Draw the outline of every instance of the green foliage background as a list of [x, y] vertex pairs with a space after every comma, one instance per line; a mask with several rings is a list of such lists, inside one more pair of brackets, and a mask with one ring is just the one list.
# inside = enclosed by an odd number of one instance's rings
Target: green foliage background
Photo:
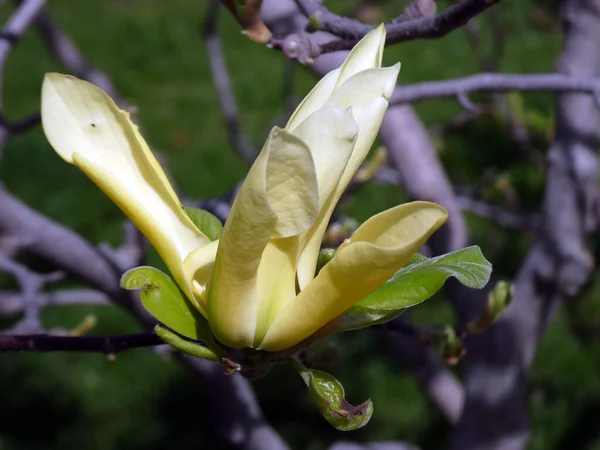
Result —
[[[52, 0], [49, 11], [93, 63], [111, 77], [128, 102], [139, 108], [139, 120], [149, 143], [163, 152], [177, 187], [187, 198], [207, 198], [232, 190], [248, 168], [228, 144], [199, 31], [204, 12], [204, 2], [144, 0]], [[210, 406], [205, 402], [203, 388], [175, 363], [160, 358], [147, 349], [120, 354], [114, 363], [102, 356], [79, 354], [22, 354], [0, 355], [0, 450], [84, 448], [94, 450], [108, 449], [215, 448]], [[443, 448], [451, 430], [410, 374], [403, 372], [374, 330], [337, 337], [341, 358], [324, 367], [344, 383], [350, 400], [357, 403], [371, 396], [376, 410], [369, 426], [349, 435], [334, 431], [317, 413], [299, 376], [283, 367], [254, 383], [266, 416], [296, 449], [320, 450], [336, 439], [376, 440], [397, 439], [415, 442], [425, 449]], [[600, 313], [597, 279], [582, 298], [565, 307], [543, 338], [533, 370], [528, 400], [533, 425], [532, 450], [568, 449], [600, 449], [600, 435], [594, 419], [600, 412], [600, 358], [598, 332]], [[7, 188], [29, 205], [82, 234], [92, 242], [119, 243], [123, 217], [116, 207], [77, 170], [56, 157], [38, 128], [11, 141], [2, 158], [0, 178]], [[543, 173], [510, 139], [506, 123], [493, 115], [444, 136], [436, 144], [455, 185], [475, 187], [484, 198], [505, 205], [514, 191], [523, 210], [533, 210], [540, 197]], [[221, 35], [246, 134], [258, 147], [272, 124], [286, 116], [282, 98], [284, 66], [283, 56], [244, 39], [232, 19], [223, 16]], [[549, 2], [504, 2], [497, 8], [505, 30], [505, 51], [499, 68], [504, 72], [551, 72], [560, 49], [560, 28]], [[402, 61], [401, 83], [447, 79], [476, 73], [480, 68], [464, 31], [457, 31], [442, 39], [402, 44], [386, 50], [386, 63]], [[48, 71], [60, 71], [37, 34], [31, 29], [11, 52], [3, 83], [6, 113], [13, 119], [38, 110], [42, 75]], [[505, 230], [483, 219], [468, 217], [475, 240], [494, 264], [497, 277], [513, 277], [531, 238], [525, 233]], [[114, 307], [69, 307], [44, 311], [45, 327], [75, 327], [88, 313], [99, 316], [96, 334], [135, 332], [138, 325]], [[552, 97], [548, 95], [512, 96], [511, 103], [533, 136], [535, 151], [544, 154], [552, 133]], [[343, 205], [343, 211], [359, 220], [404, 200], [406, 194], [390, 186], [366, 185]], [[429, 127], [445, 122], [461, 110], [455, 100], [420, 103], [416, 107]], [[412, 319], [423, 324], [453, 320], [451, 312], [441, 296], [413, 309]], [[296, 67], [294, 92], [300, 97], [316, 82], [306, 70]], [[345, 13], [347, 1], [327, 1], [330, 8]], [[0, 18], [4, 21], [13, 10], [7, 3], [0, 5]], [[399, 7], [387, 1], [383, 8], [390, 18]], [[491, 49], [491, 36], [482, 25], [485, 45]], [[41, 270], [50, 269], [38, 261], [30, 261]], [[10, 281], [1, 277], [2, 286], [11, 287]]]

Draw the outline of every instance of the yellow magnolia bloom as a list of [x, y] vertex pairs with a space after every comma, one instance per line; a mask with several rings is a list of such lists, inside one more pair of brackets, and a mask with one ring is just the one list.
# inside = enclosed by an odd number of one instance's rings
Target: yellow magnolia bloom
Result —
[[59, 74], [46, 74], [42, 92], [42, 122], [48, 140], [62, 158], [80, 168], [120, 207], [153, 244], [188, 298], [208, 320], [215, 335], [223, 344], [236, 348], [252, 347], [269, 351], [285, 350], [309, 337], [390, 278], [446, 220], [446, 211], [434, 203], [414, 202], [393, 208], [368, 219], [338, 250], [334, 258], [315, 276], [316, 265], [322, 238], [335, 205], [367, 154], [378, 132], [399, 72], [399, 64], [388, 68], [380, 68], [386, 30], [381, 25], [359, 42], [341, 67], [327, 74], [299, 105], [284, 129], [274, 128], [253, 165], [235, 200], [219, 241], [211, 242], [188, 218], [162, 170], [127, 113], [120, 110], [104, 92], [89, 83]]

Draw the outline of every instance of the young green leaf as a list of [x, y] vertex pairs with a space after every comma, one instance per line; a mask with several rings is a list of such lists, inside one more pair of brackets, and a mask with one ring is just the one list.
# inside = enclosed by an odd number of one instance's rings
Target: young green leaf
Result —
[[218, 357], [212, 350], [205, 346], [194, 342], [188, 341], [184, 339], [163, 327], [156, 325], [153, 332], [162, 340], [176, 349], [186, 354], [197, 357], [213, 361], [220, 362], [221, 358]]
[[168, 275], [153, 267], [147, 265], [131, 269], [123, 274], [120, 284], [122, 288], [130, 290], [141, 289], [140, 296], [142, 303], [148, 312], [154, 316], [157, 320], [183, 336], [196, 340], [211, 340], [210, 328], [206, 320], [190, 303], [184, 296], [176, 284]]
[[311, 394], [324, 418], [333, 426], [340, 431], [351, 431], [362, 427], [367, 424], [370, 419], [373, 412], [373, 404], [370, 399], [360, 405], [356, 406], [352, 405], [345, 400], [345, 392], [343, 387], [339, 381], [331, 375], [323, 371], [312, 369], [308, 369], [295, 359], [291, 359], [289, 362], [302, 377], [309, 389]]
[[219, 219], [208, 211], [198, 208], [184, 206], [184, 211], [201, 232], [212, 241], [219, 239], [223, 229], [223, 226]]
[[486, 285], [490, 278], [492, 267], [490, 263], [486, 260], [478, 246], [473, 246], [444, 255], [433, 258], [426, 258], [420, 255], [413, 257], [407, 266], [401, 269], [388, 281], [376, 290], [350, 308], [345, 314], [344, 319], [337, 331], [345, 331], [357, 329], [389, 321], [399, 315], [402, 311], [427, 299], [438, 291], [449, 277], [453, 277], [458, 281], [469, 288], [480, 289]]
[[513, 287], [508, 281], [500, 280], [488, 294], [486, 306], [480, 314], [468, 323], [466, 327], [468, 332], [472, 334], [481, 333], [491, 326], [501, 315], [502, 313], [510, 303], [512, 299]]

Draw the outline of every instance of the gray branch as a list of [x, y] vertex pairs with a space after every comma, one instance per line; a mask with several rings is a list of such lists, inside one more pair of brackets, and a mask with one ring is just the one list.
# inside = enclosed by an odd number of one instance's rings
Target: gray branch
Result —
[[395, 91], [391, 99], [391, 104], [410, 103], [430, 99], [435, 99], [447, 97], [454, 97], [459, 98], [473, 93], [484, 92], [496, 93], [513, 91], [528, 92], [534, 91], [543, 92], [576, 92], [593, 94], [600, 106], [600, 79], [593, 77], [575, 76], [567, 74], [516, 74], [483, 73], [453, 80], [425, 82], [402, 86]]
[[[501, 0], [462, 0], [450, 6], [440, 14], [414, 18], [406, 16], [398, 18], [386, 24], [387, 36], [386, 45], [394, 44], [417, 39], [428, 39], [441, 37], [462, 26], [473, 18]], [[319, 30], [327, 32], [342, 39], [332, 40], [320, 45], [312, 56], [342, 50], [349, 50], [365, 35], [372, 30], [373, 26], [365, 24], [359, 21], [331, 13], [316, 0], [295, 0], [298, 5], [306, 16], [313, 18], [312, 22], [316, 23]]]
[[[110, 303], [110, 298], [105, 294], [99, 291], [90, 289], [70, 289], [45, 292], [38, 292], [35, 296], [35, 302], [40, 309], [49, 306], [74, 305], [106, 305]], [[23, 313], [25, 309], [26, 302], [23, 292], [15, 291], [0, 291], [0, 317], [11, 317]]]
[[[595, 185], [598, 174], [597, 152], [600, 126], [597, 109], [592, 96], [579, 94], [562, 94], [557, 102], [556, 140], [548, 152], [546, 185], [539, 230], [535, 241], [516, 278], [513, 301], [495, 325], [481, 336], [468, 339], [465, 378], [467, 393], [463, 416], [455, 431], [451, 448], [458, 450], [520, 450], [525, 447], [529, 436], [529, 427], [525, 406], [527, 374], [541, 335], [547, 324], [563, 301], [577, 294], [588, 279], [593, 269], [593, 262], [585, 242], [585, 228], [591, 212], [590, 205], [597, 194]], [[559, 71], [565, 76], [597, 78], [600, 64], [600, 0], [566, 0], [564, 4], [565, 38], [563, 53], [559, 63]]]
[[231, 85], [229, 74], [227, 70], [221, 47], [221, 43], [217, 32], [220, 4], [218, 0], [210, 0], [202, 29], [202, 34], [210, 65], [213, 81], [218, 94], [220, 105], [222, 110], [229, 139], [232, 146], [238, 154], [248, 162], [252, 162], [256, 155], [256, 151], [247, 141], [242, 131], [240, 126], [236, 102]]
[[16, 43], [40, 13], [45, 5], [47, 0], [24, 0], [19, 3], [17, 9], [10, 17], [0, 32], [0, 139], [0, 155], [12, 132], [21, 132], [38, 123], [38, 116], [34, 115], [23, 120], [15, 124], [9, 124], [4, 117], [3, 96], [4, 69], [8, 56]]

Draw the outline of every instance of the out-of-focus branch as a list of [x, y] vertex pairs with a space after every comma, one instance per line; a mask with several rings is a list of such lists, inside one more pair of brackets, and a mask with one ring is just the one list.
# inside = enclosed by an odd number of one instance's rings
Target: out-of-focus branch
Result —
[[207, 386], [206, 393], [210, 399], [211, 411], [216, 416], [217, 432], [223, 440], [233, 447], [248, 450], [290, 450], [286, 444], [275, 430], [269, 425], [262, 412], [257, 398], [249, 382], [237, 373], [230, 376], [224, 376], [222, 365], [197, 358], [193, 358], [182, 354], [177, 354], [177, 356], [199, 381], [203, 386]]
[[2, 101], [3, 95], [4, 70], [7, 59], [14, 45], [20, 38], [30, 25], [41, 12], [46, 3], [46, 0], [23, 0], [18, 5], [16, 10], [10, 17], [0, 32], [0, 152], [4, 147], [9, 138], [11, 133], [17, 133], [25, 131], [38, 123], [39, 118], [36, 114], [25, 118], [14, 123], [10, 123], [6, 120]]
[[418, 447], [408, 443], [396, 442], [375, 442], [371, 443], [361, 444], [345, 441], [340, 441], [333, 444], [328, 450], [419, 450]]
[[31, 209], [8, 193], [5, 189], [0, 186], [0, 234], [12, 237], [26, 243], [26, 251], [50, 262], [61, 270], [82, 280], [111, 296], [117, 297], [120, 293], [119, 284], [119, 277], [109, 262], [91, 245], [79, 235]]
[[221, 43], [217, 31], [217, 26], [219, 15], [220, 4], [218, 0], [210, 0], [202, 29], [202, 35], [209, 60], [213, 80], [217, 92], [230, 142], [233, 147], [242, 158], [249, 162], [253, 161], [256, 155], [255, 151], [245, 138], [240, 126], [236, 102], [231, 86], [230, 80], [221, 48]]
[[7, 352], [76, 352], [101, 353], [113, 355], [123, 351], [133, 349], [161, 345], [164, 343], [153, 333], [147, 332], [143, 333], [109, 336], [57, 336], [44, 334], [22, 335], [16, 335], [0, 334], [0, 353]]
[[600, 78], [576, 76], [565, 74], [514, 74], [482, 73], [472, 76], [451, 80], [417, 83], [398, 87], [390, 100], [391, 104], [410, 103], [430, 99], [437, 99], [447, 97], [457, 97], [480, 92], [489, 92], [493, 93], [515, 91], [528, 92], [535, 91], [540, 92], [544, 91], [553, 92], [580, 92], [593, 94], [600, 106]]
[[41, 120], [41, 117], [39, 113], [33, 113], [29, 115], [17, 120], [10, 122], [4, 118], [0, 117], [0, 127], [5, 129], [11, 134], [15, 134], [22, 133], [39, 124]]
[[[45, 292], [38, 292], [35, 296], [35, 302], [40, 309], [49, 306], [74, 305], [108, 305], [110, 301], [109, 297], [105, 294], [99, 291], [90, 289], [69, 289], [67, 290], [61, 290]], [[0, 317], [10, 317], [24, 312], [26, 302], [22, 292], [14, 291], [0, 291]]]
[[[450, 6], [443, 12], [434, 16], [428, 15], [412, 19], [406, 15], [402, 19], [396, 19], [386, 25], [387, 35], [386, 45], [394, 44], [411, 40], [427, 38], [439, 38], [462, 26], [469, 20], [499, 2], [501, 0], [462, 0]], [[340, 38], [319, 44], [313, 46], [311, 57], [315, 57], [320, 54], [342, 50], [349, 50], [366, 34], [373, 29], [373, 26], [362, 23], [356, 20], [334, 14], [327, 10], [317, 0], [295, 0], [299, 7], [306, 16], [311, 18], [311, 24], [316, 25], [319, 30], [328, 32]], [[434, 6], [428, 10], [435, 11]]]
[[[469, 212], [480, 217], [492, 220], [503, 227], [524, 230], [534, 230], [539, 224], [539, 217], [536, 215], [530, 215], [504, 209], [500, 207], [472, 197], [462, 194], [456, 194], [455, 199], [456, 203], [460, 210]], [[364, 165], [359, 171], [352, 182], [351, 188], [355, 188], [359, 185], [371, 181], [382, 184], [390, 184], [396, 186], [401, 186], [403, 182], [401, 173], [397, 170], [385, 165], [380, 166], [375, 172], [365, 177], [360, 176], [361, 171], [368, 168]]]
[[46, 284], [57, 281], [65, 275], [60, 272], [55, 272], [47, 274], [36, 273], [25, 266], [13, 260], [4, 252], [0, 252], [0, 271], [11, 275], [20, 287], [22, 298], [24, 317], [20, 322], [11, 329], [10, 333], [29, 333], [38, 332], [42, 330], [40, 315], [40, 308], [37, 302], [37, 296]]
[[450, 423], [455, 423], [459, 420], [464, 399], [464, 393], [460, 381], [449, 371], [441, 360], [410, 327], [401, 327], [395, 326], [398, 322], [402, 323], [405, 319], [399, 318], [387, 326], [382, 327], [381, 337], [401, 364], [413, 373], [426, 392]]
[[0, 86], [4, 72], [4, 66], [8, 56], [14, 45], [20, 38], [25, 31], [41, 12], [46, 3], [46, 0], [22, 0], [18, 5], [17, 9], [14, 14], [10, 17], [3, 28], [0, 32]]
[[[586, 224], [592, 211], [590, 207], [597, 199], [598, 162], [596, 153], [600, 140], [598, 131], [600, 127], [599, 115], [593, 96], [578, 94], [562, 94], [557, 101], [556, 140], [548, 152], [546, 181], [540, 225], [535, 241], [515, 279], [513, 300], [495, 325], [478, 337], [466, 340], [467, 350], [465, 380], [467, 394], [462, 418], [455, 430], [451, 446], [454, 450], [519, 450], [525, 447], [529, 436], [529, 427], [525, 406], [527, 374], [542, 332], [562, 301], [576, 295], [587, 281], [593, 269], [593, 261], [585, 243]], [[598, 77], [600, 65], [600, 0], [565, 0], [563, 15], [565, 22], [565, 43], [558, 70], [566, 76], [581, 77]]]
[[94, 84], [107, 92], [116, 103], [123, 107], [124, 103], [116, 88], [108, 76], [102, 72], [96, 69], [89, 63], [85, 57], [73, 43], [66, 33], [65, 34], [45, 10], [36, 19], [35, 24], [52, 54], [60, 64], [68, 69], [72, 75], [86, 80]]
[[506, 210], [495, 205], [490, 204], [486, 202], [463, 195], [457, 195], [456, 199], [458, 205], [463, 211], [467, 211], [475, 215], [492, 220], [498, 224], [507, 228], [511, 228], [523, 230], [534, 230], [539, 226], [540, 220], [538, 216], [521, 214]]

